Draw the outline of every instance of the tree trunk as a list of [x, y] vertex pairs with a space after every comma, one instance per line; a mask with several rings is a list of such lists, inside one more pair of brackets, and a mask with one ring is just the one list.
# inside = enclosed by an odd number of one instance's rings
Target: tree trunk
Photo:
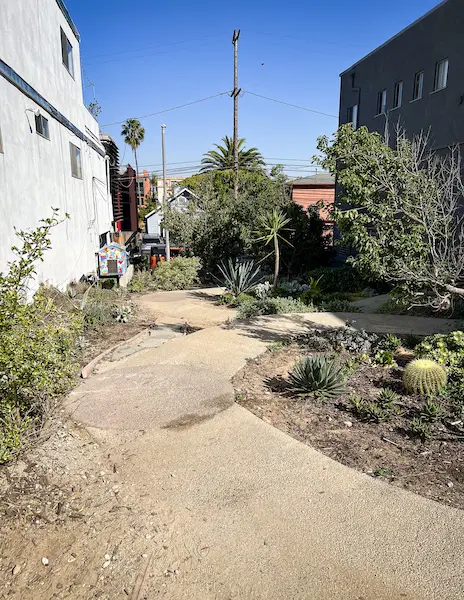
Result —
[[135, 183], [136, 189], [137, 206], [140, 206], [141, 202], [140, 201], [140, 197], [138, 183], [138, 165], [137, 152], [135, 146], [134, 148], [134, 155], [136, 167]]
[[278, 277], [280, 265], [280, 256], [279, 245], [278, 240], [276, 235], [274, 239], [275, 251], [275, 260], [274, 279], [273, 288], [275, 289], [277, 286]]

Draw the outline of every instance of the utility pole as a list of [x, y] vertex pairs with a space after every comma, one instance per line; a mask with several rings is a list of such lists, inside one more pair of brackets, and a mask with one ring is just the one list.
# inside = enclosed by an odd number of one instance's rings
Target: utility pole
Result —
[[[163, 123], [161, 126], [162, 148], [163, 177], [163, 218], [165, 214], [166, 204], [166, 184], [167, 186], [166, 177], [166, 170], [165, 147], [165, 129], [166, 127]], [[170, 245], [169, 230], [164, 229], [165, 235], [165, 249], [166, 261], [170, 262]]]
[[234, 125], [233, 137], [234, 165], [235, 180], [234, 183], [234, 192], [235, 200], [238, 200], [238, 172], [239, 168], [238, 155], [238, 98], [241, 90], [238, 87], [238, 42], [240, 34], [240, 30], [234, 30], [232, 41], [234, 48], [234, 88], [231, 95], [232, 95], [234, 102], [234, 119], [233, 117]]

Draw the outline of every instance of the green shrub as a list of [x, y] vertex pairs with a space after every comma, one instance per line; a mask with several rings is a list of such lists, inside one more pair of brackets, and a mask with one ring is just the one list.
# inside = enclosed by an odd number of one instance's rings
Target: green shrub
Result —
[[425, 421], [419, 418], [413, 418], [410, 425], [410, 431], [413, 437], [419, 437], [423, 443], [428, 440], [432, 437], [432, 427], [431, 423]]
[[368, 285], [373, 285], [371, 281], [363, 277], [350, 265], [347, 264], [339, 268], [322, 267], [309, 272], [309, 276], [317, 279], [321, 277], [320, 285], [322, 289], [322, 293], [339, 292], [360, 292]]
[[235, 298], [250, 291], [254, 288], [261, 279], [260, 274], [260, 267], [256, 267], [253, 260], [241, 261], [234, 261], [231, 259], [226, 263], [222, 263], [217, 266], [222, 274], [223, 280], [219, 282], [225, 286], [227, 291], [231, 293]]
[[378, 350], [374, 356], [374, 361], [377, 365], [387, 367], [396, 366], [396, 363], [394, 359], [394, 355], [392, 351], [388, 350]]
[[434, 423], [440, 419], [443, 415], [443, 410], [440, 404], [429, 398], [424, 404], [421, 410], [420, 415], [421, 421], [429, 423]]
[[333, 360], [325, 356], [317, 355], [315, 356], [305, 357], [294, 366], [293, 370], [289, 374], [289, 383], [291, 388], [300, 395], [305, 396], [310, 395], [317, 398], [335, 398], [341, 395], [345, 392], [345, 387], [342, 375], [342, 367]]
[[409, 394], [430, 395], [438, 393], [441, 389], [445, 387], [447, 382], [447, 375], [445, 369], [437, 363], [428, 359], [416, 359], [408, 364], [405, 369], [403, 375], [403, 382], [406, 390]]
[[415, 349], [415, 355], [419, 358], [429, 358], [446, 367], [453, 367], [464, 368], [464, 331], [454, 331], [448, 334], [438, 334], [426, 337]]
[[76, 309], [64, 309], [56, 303], [44, 287], [40, 287], [29, 303], [25, 301], [27, 289], [35, 275], [34, 265], [50, 247], [51, 229], [60, 223], [55, 209], [52, 218], [41, 221], [41, 225], [32, 231], [16, 231], [17, 235], [22, 242], [22, 248], [13, 247], [14, 259], [9, 263], [7, 272], [0, 274], [0, 462], [10, 459], [25, 446], [35, 427], [39, 426], [54, 407], [63, 394], [71, 390], [77, 370], [76, 340], [83, 327], [81, 313]]
[[379, 346], [380, 349], [394, 352], [398, 348], [401, 346], [401, 342], [400, 338], [392, 334], [388, 334], [380, 341]]
[[323, 312], [339, 312], [360, 313], [361, 309], [357, 306], [353, 306], [349, 301], [341, 299], [335, 299], [327, 300], [323, 299], [319, 306], [319, 310]]
[[160, 262], [153, 272], [154, 288], [166, 291], [188, 289], [198, 282], [198, 272], [201, 266], [199, 258], [193, 257], [187, 258], [181, 257], [177, 257], [168, 262]]
[[247, 299], [239, 303], [237, 314], [238, 318], [247, 318], [261, 315], [278, 314], [299, 313], [314, 312], [316, 309], [290, 297], [286, 298], [274, 297], [268, 297], [263, 299]]
[[154, 290], [155, 286], [151, 270], [147, 270], [138, 270], [134, 271], [133, 276], [128, 286], [128, 291], [140, 293], [145, 291]]
[[393, 408], [395, 403], [398, 399], [398, 395], [395, 391], [388, 387], [384, 387], [380, 392], [377, 400], [378, 404], [385, 408], [385, 407], [389, 408]]

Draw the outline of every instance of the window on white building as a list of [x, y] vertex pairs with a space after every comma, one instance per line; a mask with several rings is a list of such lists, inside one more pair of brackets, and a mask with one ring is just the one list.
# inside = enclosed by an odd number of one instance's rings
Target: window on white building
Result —
[[36, 132], [43, 137], [47, 138], [45, 139], [50, 139], [49, 130], [48, 120], [40, 114], [35, 116]]
[[74, 76], [73, 61], [72, 46], [65, 34], [63, 30], [60, 27], [61, 35], [61, 43], [62, 61], [64, 65], [72, 76]]
[[70, 142], [71, 167], [72, 172], [72, 176], [76, 178], [82, 179], [82, 166], [81, 153], [81, 149], [76, 146]]
[[403, 81], [400, 81], [395, 84], [393, 108], [398, 108], [402, 106], [403, 100]]
[[447, 84], [448, 72], [448, 68], [449, 64], [448, 59], [443, 59], [445, 60], [439, 61], [436, 65], [435, 70], [434, 87], [434, 91], [437, 91], [446, 88]]
[[378, 93], [377, 102], [377, 115], [385, 114], [386, 113], [387, 105], [387, 93], [386, 88]]
[[358, 126], [358, 105], [354, 105], [354, 106], [349, 107], [347, 113], [347, 122], [353, 124], [353, 128], [356, 132], [356, 130]]
[[422, 98], [423, 92], [424, 73], [425, 72], [421, 71], [416, 73], [414, 79], [413, 96], [413, 100], [416, 100]]

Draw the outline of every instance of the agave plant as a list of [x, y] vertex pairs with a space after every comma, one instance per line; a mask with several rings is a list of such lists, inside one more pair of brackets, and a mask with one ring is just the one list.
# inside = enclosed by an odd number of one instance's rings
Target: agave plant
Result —
[[223, 283], [228, 291], [235, 297], [237, 297], [241, 294], [246, 293], [253, 289], [260, 280], [259, 274], [260, 272], [260, 268], [255, 266], [254, 261], [250, 260], [246, 261], [234, 261], [230, 258], [227, 264], [223, 262], [217, 266], [223, 275]]
[[343, 382], [342, 367], [333, 360], [325, 356], [309, 356], [296, 363], [293, 369], [289, 374], [289, 382], [292, 389], [303, 396], [311, 395], [318, 398], [324, 398], [329, 399], [337, 397], [345, 392], [345, 387]]

